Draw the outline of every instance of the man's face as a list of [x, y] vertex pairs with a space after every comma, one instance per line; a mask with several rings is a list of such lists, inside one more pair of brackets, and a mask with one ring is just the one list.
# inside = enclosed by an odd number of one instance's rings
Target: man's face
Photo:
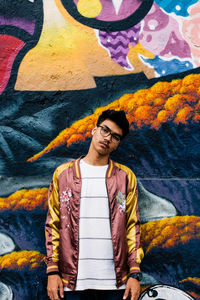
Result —
[[112, 151], [116, 149], [119, 144], [121, 138], [123, 133], [122, 129], [114, 122], [108, 119], [106, 119], [101, 123], [99, 127], [95, 127], [92, 132], [93, 137], [92, 140], [91, 144], [93, 148], [97, 151], [99, 155], [105, 156], [109, 156], [109, 155]]

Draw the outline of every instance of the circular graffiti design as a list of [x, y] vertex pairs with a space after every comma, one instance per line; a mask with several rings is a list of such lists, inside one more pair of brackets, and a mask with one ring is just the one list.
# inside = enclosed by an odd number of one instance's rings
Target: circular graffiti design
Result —
[[81, 23], [93, 28], [99, 29], [104, 31], [111, 32], [125, 30], [139, 23], [147, 14], [151, 8], [154, 1], [150, 0], [129, 0], [117, 1], [93, 0], [93, 6], [90, 1], [78, 0], [71, 1], [67, 0], [61, 0], [62, 4], [71, 16]]

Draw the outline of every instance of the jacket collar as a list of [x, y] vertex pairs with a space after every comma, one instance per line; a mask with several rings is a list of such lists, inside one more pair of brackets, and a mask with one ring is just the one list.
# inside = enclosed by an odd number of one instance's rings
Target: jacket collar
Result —
[[[78, 158], [79, 159], [74, 160], [73, 165], [73, 169], [74, 173], [77, 178], [81, 178], [80, 165], [80, 160], [85, 156], [82, 156]], [[106, 175], [106, 178], [112, 177], [111, 176], [114, 165], [114, 161], [109, 158], [109, 163]]]

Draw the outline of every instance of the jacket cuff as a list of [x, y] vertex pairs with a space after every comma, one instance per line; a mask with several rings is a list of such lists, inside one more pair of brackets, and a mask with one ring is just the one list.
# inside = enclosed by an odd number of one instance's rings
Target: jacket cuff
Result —
[[136, 253], [134, 250], [133, 252], [129, 254], [128, 258], [129, 272], [130, 274], [134, 273], [138, 273], [142, 272], [140, 270], [140, 260], [138, 263], [136, 260]]
[[60, 273], [59, 272], [58, 264], [54, 262], [50, 262], [47, 264], [47, 268], [46, 273], [48, 274], [54, 272]]
[[140, 264], [135, 262], [131, 262], [129, 265], [129, 272], [130, 274], [135, 273], [140, 273], [141, 272], [140, 268]]
[[50, 272], [46, 275], [48, 276], [55, 275], [59, 275], [59, 272], [57, 271], [53, 271], [55, 272]]

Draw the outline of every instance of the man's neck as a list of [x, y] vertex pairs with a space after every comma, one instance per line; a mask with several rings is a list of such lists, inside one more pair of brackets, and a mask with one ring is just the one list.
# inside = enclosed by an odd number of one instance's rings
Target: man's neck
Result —
[[96, 166], [100, 166], [107, 165], [108, 163], [108, 161], [109, 157], [107, 156], [103, 156], [96, 154], [97, 155], [91, 154], [89, 151], [88, 154], [83, 158], [84, 162], [88, 163], [88, 164]]

